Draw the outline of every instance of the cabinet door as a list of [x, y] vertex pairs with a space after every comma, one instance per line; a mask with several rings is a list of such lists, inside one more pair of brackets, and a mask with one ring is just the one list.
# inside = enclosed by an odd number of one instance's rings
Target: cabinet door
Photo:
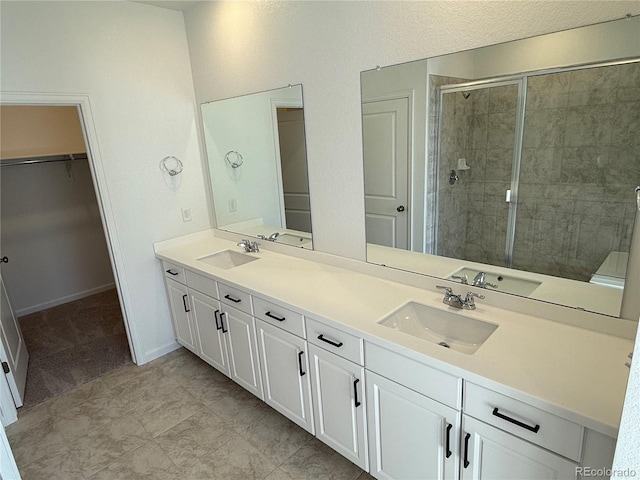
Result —
[[216, 300], [208, 296], [189, 289], [192, 309], [192, 313], [197, 334], [197, 345], [200, 357], [215, 368], [229, 376], [229, 368], [225, 338], [219, 316], [221, 314], [220, 303]]
[[576, 470], [577, 464], [480, 421], [465, 415], [463, 421], [461, 462], [462, 466], [462, 479], [512, 480], [577, 479]]
[[314, 435], [314, 429], [311, 402], [311, 390], [306, 341], [298, 337], [271, 325], [261, 320], [257, 320], [258, 337], [265, 398], [265, 402], [309, 432]]
[[230, 377], [239, 384], [262, 400], [263, 395], [255, 333], [255, 319], [251, 316], [231, 307], [226, 306], [220, 316], [221, 328], [226, 338]]
[[316, 436], [325, 443], [362, 468], [368, 471], [368, 457], [366, 437], [366, 414], [364, 396], [365, 391], [364, 380], [364, 368], [314, 345], [310, 345], [312, 391], [314, 402], [314, 415], [316, 431]]
[[189, 298], [188, 291], [186, 286], [167, 278], [165, 278], [170, 306], [172, 320], [177, 341], [192, 352], [198, 354], [196, 343], [196, 338], [194, 326], [190, 315], [191, 309], [189, 302]]
[[379, 479], [454, 479], [458, 477], [459, 412], [374, 373], [366, 370], [367, 410], [368, 421], [370, 474]]

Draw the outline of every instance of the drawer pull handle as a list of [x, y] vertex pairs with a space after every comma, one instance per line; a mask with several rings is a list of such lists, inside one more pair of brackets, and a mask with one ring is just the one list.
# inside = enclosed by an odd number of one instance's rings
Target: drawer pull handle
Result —
[[323, 334], [320, 334], [317, 338], [322, 341], [327, 343], [338, 348], [342, 347], [343, 345], [343, 343], [341, 342], [337, 342], [337, 343], [328, 339], [323, 336]]
[[300, 351], [298, 354], [299, 373], [301, 377], [305, 375], [306, 373], [307, 372], [303, 371], [303, 362], [302, 357], [304, 353], [304, 351]]
[[356, 408], [360, 406], [362, 404], [361, 403], [358, 399], [358, 392], [357, 385], [359, 382], [361, 380], [356, 378], [353, 383], [354, 389], [354, 404]]
[[179, 272], [176, 272], [171, 269], [167, 270], [166, 271], [166, 272], [173, 276], [178, 276], [179, 274]]
[[223, 316], [226, 315], [226, 312], [221, 312], [219, 316], [221, 325], [222, 333], [228, 333], [226, 332], [229, 330], [225, 329]]
[[446, 458], [449, 458], [452, 454], [452, 452], [450, 448], [450, 433], [453, 426], [452, 424], [448, 424], [446, 430]]
[[238, 299], [233, 297], [229, 294], [228, 294], [223, 297], [235, 303], [240, 303], [241, 301], [241, 299]]
[[538, 432], [540, 428], [540, 424], [537, 424], [533, 427], [517, 420], [509, 417], [499, 412], [498, 407], [495, 407], [492, 414], [499, 418], [507, 421], [518, 426], [534, 433]]
[[271, 311], [269, 311], [265, 313], [266, 316], [276, 320], [282, 322], [286, 320], [286, 317], [279, 317], [271, 313]]
[[468, 459], [469, 444], [469, 440], [472, 434], [468, 433], [465, 435], [464, 446], [464, 450], [465, 448], [464, 455], [464, 461], [463, 465], [465, 469], [470, 465], [470, 463]]
[[184, 309], [185, 313], [191, 312], [190, 311], [190, 310], [187, 303], [187, 299], [188, 295], [186, 294], [185, 294], [182, 296], [183, 300]]
[[222, 328], [219, 324], [219, 318], [220, 310], [215, 310], [214, 315], [215, 322], [216, 326], [216, 330], [220, 330]]

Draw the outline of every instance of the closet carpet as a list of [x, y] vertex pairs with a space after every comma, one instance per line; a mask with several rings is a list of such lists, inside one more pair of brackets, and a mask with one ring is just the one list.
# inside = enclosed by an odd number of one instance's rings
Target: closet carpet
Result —
[[27, 409], [47, 399], [72, 389], [77, 386], [88, 382], [113, 370], [132, 363], [119, 302], [116, 289], [107, 291], [21, 317], [19, 321], [30, 358], [28, 368], [23, 409]]

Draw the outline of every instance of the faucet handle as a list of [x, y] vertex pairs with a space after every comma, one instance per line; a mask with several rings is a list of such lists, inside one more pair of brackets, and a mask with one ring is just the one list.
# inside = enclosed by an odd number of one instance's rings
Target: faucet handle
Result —
[[452, 275], [451, 278], [453, 279], [460, 280], [460, 283], [465, 285], [469, 283], [468, 278], [469, 277], [465, 274], [461, 275]]
[[445, 291], [447, 295], [451, 295], [453, 294], [453, 290], [450, 287], [446, 286], [436, 285], [436, 288], [445, 290]]
[[485, 295], [484, 295], [469, 291], [468, 293], [467, 291], [466, 298], [468, 300], [472, 300], [474, 296], [475, 297], [480, 299], [484, 299], [485, 297]]

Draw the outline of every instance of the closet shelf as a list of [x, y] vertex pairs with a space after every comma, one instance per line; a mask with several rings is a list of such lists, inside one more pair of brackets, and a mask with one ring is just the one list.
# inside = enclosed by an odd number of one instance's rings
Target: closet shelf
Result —
[[0, 167], [7, 167], [11, 166], [35, 164], [58, 162], [66, 162], [74, 160], [87, 160], [89, 156], [84, 152], [80, 153], [52, 155], [28, 157], [5, 159], [0, 159]]

